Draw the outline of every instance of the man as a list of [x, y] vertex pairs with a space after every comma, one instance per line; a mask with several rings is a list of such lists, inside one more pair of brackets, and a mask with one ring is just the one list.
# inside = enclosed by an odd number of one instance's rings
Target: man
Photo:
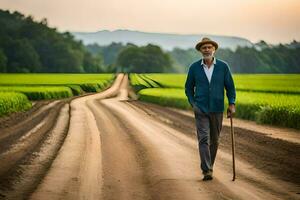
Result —
[[227, 117], [232, 116], [235, 112], [235, 100], [236, 96], [234, 83], [232, 77], [229, 67], [226, 63], [214, 57], [214, 53], [218, 48], [218, 44], [214, 41], [208, 38], [203, 38], [195, 47], [202, 55], [203, 58], [195, 62], [190, 66], [185, 86], [185, 92], [189, 102], [193, 108], [195, 116], [200, 157], [203, 176], [204, 174], [203, 180], [205, 181], [213, 179], [213, 167], [218, 147], [219, 135], [221, 131], [222, 125], [224, 106], [224, 87], [226, 90], [226, 95], [228, 99], [229, 106], [227, 110]]

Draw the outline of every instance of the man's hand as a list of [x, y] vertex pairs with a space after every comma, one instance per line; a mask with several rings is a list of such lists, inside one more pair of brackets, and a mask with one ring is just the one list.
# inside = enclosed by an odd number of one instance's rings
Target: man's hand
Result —
[[234, 104], [230, 104], [227, 110], [227, 118], [233, 117], [235, 112], [235, 105]]

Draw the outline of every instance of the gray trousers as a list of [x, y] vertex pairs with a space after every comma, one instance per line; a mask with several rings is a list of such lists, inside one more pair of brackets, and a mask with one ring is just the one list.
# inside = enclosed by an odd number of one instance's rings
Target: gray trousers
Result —
[[219, 141], [219, 136], [221, 131], [223, 118], [223, 113], [204, 113], [196, 106], [194, 106], [194, 110], [197, 132], [198, 143], [199, 149], [199, 154], [200, 156], [202, 173], [205, 174], [213, 171], [213, 167], [217, 152]]

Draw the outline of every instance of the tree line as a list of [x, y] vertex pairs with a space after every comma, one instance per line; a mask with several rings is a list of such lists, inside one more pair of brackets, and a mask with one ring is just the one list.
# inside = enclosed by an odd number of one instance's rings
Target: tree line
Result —
[[[194, 48], [186, 49], [175, 48], [171, 51], [163, 51], [159, 46], [151, 44], [144, 46], [139, 46], [130, 43], [124, 44], [114, 42], [105, 46], [100, 46], [97, 44], [83, 45], [82, 41], [78, 41], [68, 32], [60, 33], [54, 28], [48, 27], [46, 18], [37, 23], [31, 16], [25, 16], [18, 12], [12, 12], [0, 10], [0, 72], [48, 72], [97, 73], [108, 72], [106, 73], [121, 72], [152, 73], [154, 72], [183, 73], [187, 72], [189, 65], [202, 57]], [[221, 48], [217, 50], [216, 57], [225, 61], [230, 65], [231, 69], [234, 73], [300, 73], [300, 42], [294, 41], [289, 44], [281, 44], [272, 46], [262, 41], [252, 47], [239, 47], [234, 50]]]
[[11, 13], [8, 11], [0, 10], [0, 72], [71, 72], [75, 73], [88, 72], [103, 72], [103, 61], [101, 55], [97, 56], [90, 53], [80, 41], [76, 41], [72, 35], [68, 32], [60, 33], [54, 28], [49, 28], [46, 19], [44, 19], [39, 22], [34, 21], [33, 17], [29, 16], [25, 16], [18, 12]]
[[144, 46], [138, 46], [134, 44], [130, 43], [125, 44], [113, 42], [109, 45], [105, 46], [100, 46], [96, 44], [87, 45], [86, 47], [91, 53], [95, 55], [100, 54], [103, 56], [103, 61], [107, 72], [130, 72], [139, 73], [172, 72], [176, 72], [173, 68], [173, 62], [170, 55], [162, 50], [159, 46], [151, 44]]
[[[237, 47], [236, 50], [226, 49], [219, 48], [216, 52], [216, 57], [225, 61], [230, 65], [232, 71], [236, 73], [300, 73], [300, 43], [296, 41], [290, 43], [285, 45], [281, 44], [273, 46], [269, 45], [265, 41], [261, 41], [253, 47]], [[199, 58], [199, 53], [192, 49], [185, 50], [179, 49], [175, 49], [170, 52], [175, 61], [176, 65], [185, 66], [185, 70], [187, 70], [188, 66], [195, 60]]]
[[[282, 44], [272, 46], [263, 41], [261, 41], [252, 47], [238, 47], [234, 50], [221, 48], [216, 51], [216, 57], [225, 61], [230, 65], [231, 69], [234, 73], [300, 73], [300, 43], [296, 41], [284, 45]], [[96, 44], [87, 45], [87, 48], [92, 54], [99, 53], [103, 55], [104, 64], [112, 70], [117, 70], [115, 68], [119, 65], [123, 66], [130, 71], [130, 65], [134, 66], [138, 72], [150, 72], [151, 69], [147, 69], [147, 66], [151, 68], [153, 59], [157, 59], [159, 72], [172, 72], [185, 73], [193, 62], [200, 59], [202, 55], [193, 48], [187, 49], [174, 48], [172, 51], [163, 52], [158, 46], [152, 45], [147, 45], [149, 46], [156, 47], [158, 55], [155, 56], [151, 55], [152, 51], [144, 51], [144, 56], [141, 56], [141, 52], [147, 47], [138, 47], [132, 44], [123, 45], [122, 43], [111, 43], [110, 45], [104, 46], [100, 46]], [[135, 52], [129, 48], [131, 46], [135, 46]], [[149, 55], [147, 60], [145, 54]], [[136, 62], [140, 59], [140, 63]], [[164, 56], [165, 60], [161, 59]], [[126, 61], [126, 64], [121, 61]], [[160, 54], [166, 54], [163, 56]]]

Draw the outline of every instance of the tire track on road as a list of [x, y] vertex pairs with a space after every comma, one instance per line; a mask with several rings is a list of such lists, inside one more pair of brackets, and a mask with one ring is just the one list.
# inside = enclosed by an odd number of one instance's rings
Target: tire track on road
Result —
[[[231, 181], [231, 158], [229, 154], [220, 150], [216, 168], [216, 179], [211, 183], [203, 183], [201, 180], [198, 157], [198, 152], [196, 140], [173, 128], [160, 122], [141, 111], [137, 108], [133, 108], [126, 103], [119, 102], [115, 99], [109, 99], [100, 101], [115, 113], [118, 113], [119, 120], [136, 130], [135, 135], [139, 140], [151, 154], [147, 155], [153, 164], [155, 166], [161, 170], [160, 176], [164, 176], [163, 171], [168, 171], [168, 177], [161, 178], [167, 180], [172, 180], [173, 183], [178, 184], [179, 192], [181, 189], [181, 194], [190, 194], [189, 198], [183, 197], [181, 199], [192, 199], [196, 197], [201, 198], [201, 195], [208, 194], [205, 198], [210, 199], [261, 199], [297, 199], [297, 186], [288, 183], [262, 173], [253, 166], [237, 159], [237, 164], [239, 168], [238, 172], [240, 176], [238, 181], [234, 182]], [[164, 188], [163, 191], [168, 193], [169, 188]], [[200, 194], [197, 189], [204, 190]], [[161, 168], [161, 163], [165, 164]], [[156, 171], [153, 167], [151, 171]], [[186, 192], [184, 188], [188, 188]], [[158, 160], [161, 162], [156, 162]]]
[[[20, 145], [23, 145], [21, 149], [14, 149], [14, 151], [1, 154], [1, 162], [3, 162], [0, 169], [4, 172], [0, 182], [0, 191], [1, 195], [0, 199], [26, 199], [36, 187], [44, 176], [56, 155], [66, 135], [69, 123], [69, 105], [65, 104], [62, 108], [58, 107], [56, 109], [47, 125], [50, 129], [45, 132], [43, 129], [29, 135], [31, 136], [24, 141], [20, 141]], [[59, 119], [56, 121], [53, 119]], [[18, 154], [20, 155], [13, 155]]]
[[149, 187], [149, 178], [145, 172], [148, 166], [147, 158], [145, 154], [145, 149], [142, 148], [131, 134], [131, 130], [120, 121], [113, 112], [100, 103], [95, 101], [89, 104], [90, 109], [93, 111], [99, 128], [101, 133], [101, 148], [103, 168], [103, 178], [102, 199], [118, 200], [120, 199], [124, 200], [145, 199], [154, 199], [153, 196], [148, 189]]
[[107, 98], [116, 95], [118, 92], [123, 76], [121, 73], [116, 79], [112, 87], [100, 93], [75, 99], [71, 103], [71, 116], [69, 129], [66, 139], [52, 165], [42, 183], [37, 188], [35, 192], [31, 195], [30, 199], [79, 199], [98, 199], [101, 197], [102, 177], [101, 150], [100, 133], [97, 127], [95, 117], [88, 107], [89, 101], [96, 99]]
[[[214, 190], [210, 183], [202, 183], [197, 154], [197, 148], [193, 149], [186, 145], [185, 141], [181, 141], [165, 130], [153, 123], [153, 121], [146, 116], [142, 115], [129, 108], [125, 103], [119, 102], [115, 99], [108, 99], [106, 100], [101, 100], [101, 103], [114, 113], [115, 118], [118, 119], [118, 124], [123, 124], [122, 126], [126, 127], [127, 133], [134, 137], [135, 145], [141, 146], [145, 153], [144, 157], [148, 160], [147, 162], [148, 166], [144, 169], [146, 176], [149, 180], [149, 189], [152, 195], [153, 199], [202, 199], [228, 199], [232, 198], [237, 199], [241, 199], [239, 196], [232, 193], [225, 187], [219, 186], [218, 190]], [[128, 112], [130, 115], [126, 116]]]

